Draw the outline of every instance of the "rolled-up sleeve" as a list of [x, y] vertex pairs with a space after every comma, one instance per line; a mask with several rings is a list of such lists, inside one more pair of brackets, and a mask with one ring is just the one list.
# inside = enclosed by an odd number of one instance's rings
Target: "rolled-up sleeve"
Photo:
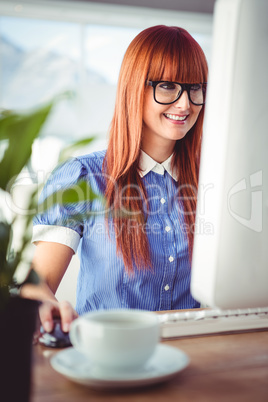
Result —
[[[90, 208], [90, 202], [86, 202], [71, 204], [63, 204], [60, 199], [55, 198], [55, 204], [43, 213], [37, 213], [33, 220], [33, 231], [32, 242], [35, 244], [40, 241], [47, 241], [60, 243], [69, 246], [76, 252], [80, 239], [83, 235], [83, 219], [78, 217], [79, 213], [81, 215]], [[45, 201], [48, 196], [55, 193], [60, 190], [63, 190], [75, 185], [82, 180], [88, 180], [87, 172], [82, 163], [75, 158], [73, 158], [55, 169], [45, 185], [40, 197], [39, 205]]]
[[52, 225], [42, 225], [38, 224], [33, 227], [32, 243], [36, 244], [41, 241], [53, 242], [63, 244], [69, 247], [76, 253], [80, 240], [80, 235], [76, 231], [69, 228], [60, 226]]

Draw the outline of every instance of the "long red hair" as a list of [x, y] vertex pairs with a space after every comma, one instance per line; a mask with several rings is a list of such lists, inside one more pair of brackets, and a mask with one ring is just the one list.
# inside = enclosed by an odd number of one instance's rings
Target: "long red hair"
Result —
[[[108, 147], [103, 169], [108, 176], [106, 191], [105, 195], [108, 207], [112, 213], [113, 224], [115, 229], [117, 252], [122, 256], [127, 272], [133, 272], [134, 264], [139, 268], [143, 269], [151, 266], [150, 251], [147, 237], [143, 226], [146, 218], [143, 213], [143, 199], [146, 203], [146, 192], [139, 173], [139, 162], [142, 134], [144, 93], [147, 80], [161, 80], [165, 73], [173, 81], [192, 83], [206, 82], [208, 70], [205, 56], [200, 46], [187, 31], [181, 28], [159, 25], [144, 30], [138, 34], [130, 44], [124, 56], [119, 76], [114, 114], [110, 127]], [[195, 221], [196, 200], [198, 181], [199, 162], [204, 111], [204, 105], [195, 124], [183, 139], [176, 142], [172, 164], [177, 167], [179, 175], [179, 196], [183, 201], [185, 215], [184, 220], [187, 228], [192, 228]], [[193, 230], [187, 230], [188, 242], [191, 256], [193, 244]], [[125, 216], [125, 211], [130, 211], [132, 215]], [[131, 218], [131, 231], [127, 222]]]

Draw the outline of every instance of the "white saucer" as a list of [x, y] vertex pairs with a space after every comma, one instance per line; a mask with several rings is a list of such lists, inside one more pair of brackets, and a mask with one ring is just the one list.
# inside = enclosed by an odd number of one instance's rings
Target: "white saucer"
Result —
[[96, 388], [124, 388], [148, 385], [165, 381], [170, 379], [185, 368], [189, 363], [189, 359], [187, 355], [179, 349], [159, 343], [154, 354], [142, 369], [136, 372], [125, 372], [119, 374], [114, 372], [108, 373], [101, 373], [96, 371], [87, 357], [77, 351], [73, 348], [64, 349], [53, 356], [50, 361], [52, 366], [55, 370], [74, 382]]

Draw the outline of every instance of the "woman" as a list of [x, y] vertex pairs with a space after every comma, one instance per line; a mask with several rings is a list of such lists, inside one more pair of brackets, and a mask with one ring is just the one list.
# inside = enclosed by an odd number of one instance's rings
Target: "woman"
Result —
[[[87, 180], [95, 192], [105, 195], [106, 213], [98, 199], [86, 205], [66, 207], [59, 205], [47, 214], [35, 217], [33, 239], [37, 246], [33, 264], [44, 281], [39, 298], [46, 300], [40, 312], [41, 320], [47, 331], [52, 330], [54, 314], [61, 314], [63, 330], [68, 331], [70, 323], [78, 315], [91, 310], [111, 308], [136, 308], [152, 310], [165, 310], [200, 307], [190, 294], [190, 274], [199, 162], [207, 76], [207, 64], [203, 51], [194, 39], [183, 29], [175, 27], [155, 26], [144, 30], [131, 42], [124, 57], [119, 77], [115, 109], [110, 128], [107, 152], [98, 152], [73, 159], [57, 169], [48, 182], [43, 197], [56, 190], [76, 183], [80, 180]], [[67, 303], [57, 303], [54, 294], [79, 243], [80, 265], [78, 278], [76, 311]], [[73, 209], [83, 213], [88, 207], [93, 214], [89, 219], [71, 220]], [[30, 290], [25, 287], [24, 294], [30, 296]]]

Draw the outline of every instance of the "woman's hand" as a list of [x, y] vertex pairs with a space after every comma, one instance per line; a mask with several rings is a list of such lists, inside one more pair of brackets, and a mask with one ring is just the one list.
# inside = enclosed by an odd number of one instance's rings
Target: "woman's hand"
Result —
[[78, 315], [69, 302], [65, 301], [60, 302], [56, 301], [47, 300], [42, 303], [39, 309], [39, 314], [42, 326], [46, 332], [52, 332], [54, 325], [54, 318], [61, 318], [61, 327], [63, 332], [69, 332], [72, 321], [78, 317]]
[[39, 316], [41, 324], [46, 332], [51, 332], [54, 327], [54, 318], [61, 318], [61, 325], [63, 332], [69, 332], [70, 325], [73, 320], [78, 317], [78, 315], [72, 306], [68, 301], [63, 301], [59, 302], [49, 288], [46, 283], [42, 282], [38, 285], [28, 284], [23, 285], [20, 293], [22, 297], [31, 299], [38, 300], [42, 303], [39, 309]]
[[74, 253], [74, 251], [69, 247], [59, 243], [49, 242], [44, 242], [40, 241], [37, 245], [33, 259], [33, 267], [39, 276], [40, 282], [38, 285], [26, 284], [21, 287], [21, 296], [27, 298], [38, 300], [42, 302], [42, 303], [39, 309], [39, 314], [42, 326], [46, 332], [51, 332], [54, 327], [54, 318], [60, 318], [63, 332], [68, 332], [72, 321], [79, 316], [69, 302], [65, 301], [60, 302], [55, 298], [55, 293], [64, 274], [69, 264]]

